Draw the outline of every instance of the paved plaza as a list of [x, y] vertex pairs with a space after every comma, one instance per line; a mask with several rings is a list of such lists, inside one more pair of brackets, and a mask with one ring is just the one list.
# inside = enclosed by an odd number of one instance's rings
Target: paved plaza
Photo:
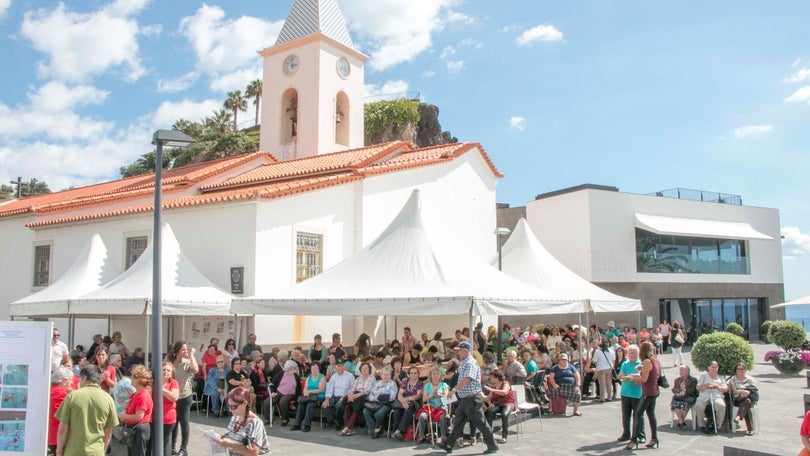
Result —
[[[803, 414], [803, 395], [810, 392], [806, 387], [805, 376], [784, 376], [763, 359], [764, 353], [776, 347], [757, 343], [753, 344], [756, 366], [750, 373], [759, 383], [761, 399], [759, 407], [761, 432], [752, 436], [745, 436], [744, 429], [735, 434], [723, 433], [717, 436], [708, 436], [689, 430], [670, 429], [670, 391], [662, 392], [657, 405], [657, 412], [660, 448], [623, 451], [616, 439], [621, 433], [619, 401], [604, 403], [583, 402], [582, 417], [573, 417], [569, 406], [566, 417], [553, 417], [533, 418], [526, 423], [525, 432], [518, 438], [512, 431], [507, 444], [501, 446], [500, 454], [579, 454], [588, 455], [641, 454], [722, 455], [724, 445], [782, 455], [796, 455], [801, 447], [798, 432]], [[383, 438], [372, 439], [366, 435], [364, 428], [357, 428], [357, 435], [341, 438], [334, 429], [324, 430], [316, 423], [310, 433], [293, 432], [276, 420], [273, 428], [267, 427], [272, 454], [325, 454], [354, 455], [376, 453], [403, 455], [434, 455], [445, 454], [441, 449]], [[192, 456], [210, 455], [206, 441], [197, 427], [222, 431], [228, 419], [205, 418], [204, 414], [192, 413], [192, 436], [189, 450]], [[660, 358], [671, 384], [678, 371], [672, 367], [672, 356], [667, 353]], [[482, 443], [476, 446], [456, 449], [452, 453], [461, 455], [480, 454], [487, 448]], [[691, 363], [690, 355], [684, 354], [685, 363]]]

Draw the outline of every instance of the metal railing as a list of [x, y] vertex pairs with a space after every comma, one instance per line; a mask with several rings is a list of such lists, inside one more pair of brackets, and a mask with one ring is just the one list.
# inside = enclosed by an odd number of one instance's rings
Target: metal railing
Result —
[[651, 196], [656, 196], [669, 198], [691, 200], [696, 201], [711, 202], [723, 204], [742, 205], [742, 199], [740, 195], [729, 194], [692, 189], [678, 188], [673, 188], [647, 194]]

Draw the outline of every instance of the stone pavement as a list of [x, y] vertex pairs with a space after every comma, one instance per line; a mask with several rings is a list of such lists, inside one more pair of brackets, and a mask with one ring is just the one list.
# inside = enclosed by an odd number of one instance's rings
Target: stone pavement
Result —
[[[670, 391], [662, 392], [657, 404], [657, 413], [660, 448], [623, 451], [621, 444], [615, 441], [621, 432], [619, 401], [600, 403], [583, 402], [581, 417], [572, 417], [570, 406], [565, 417], [546, 416], [527, 420], [523, 434], [518, 439], [512, 426], [508, 444], [501, 445], [500, 454], [509, 455], [541, 453], [556, 455], [576, 454], [589, 455], [638, 454], [722, 455], [724, 445], [781, 455], [796, 455], [802, 447], [798, 433], [804, 412], [803, 395], [810, 392], [806, 387], [805, 376], [784, 376], [763, 359], [764, 353], [776, 347], [754, 343], [755, 367], [750, 373], [759, 383], [761, 399], [759, 406], [761, 432], [748, 437], [742, 431], [735, 434], [723, 433], [716, 436], [709, 436], [686, 429], [670, 429]], [[370, 439], [360, 427], [356, 429], [357, 435], [341, 438], [334, 429], [321, 430], [317, 422], [310, 433], [293, 432], [276, 420], [273, 428], [267, 427], [272, 454], [325, 454], [354, 455], [385, 452], [394, 455], [439, 455], [445, 453], [437, 448], [384, 438]], [[192, 411], [192, 432], [189, 455], [200, 456], [211, 454], [206, 441], [197, 427], [221, 432], [228, 419], [207, 418]], [[666, 354], [660, 357], [671, 384], [678, 370], [672, 367], [672, 355]], [[484, 444], [454, 450], [453, 454], [467, 455], [480, 454], [487, 448]], [[691, 365], [690, 356], [684, 353], [685, 362]]]

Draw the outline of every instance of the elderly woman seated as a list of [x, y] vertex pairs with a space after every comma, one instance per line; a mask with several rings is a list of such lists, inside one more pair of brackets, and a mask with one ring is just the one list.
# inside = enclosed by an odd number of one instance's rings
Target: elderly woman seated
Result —
[[679, 376], [674, 379], [672, 391], [673, 395], [671, 403], [671, 408], [677, 418], [674, 424], [681, 428], [685, 427], [685, 419], [687, 414], [694, 404], [698, 396], [697, 385], [697, 379], [690, 375], [690, 371], [689, 367], [685, 365], [681, 365], [679, 369]]
[[302, 394], [300, 376], [297, 374], [298, 370], [298, 364], [292, 360], [287, 360], [284, 365], [284, 370], [276, 375], [271, 382], [275, 385], [275, 393], [277, 393], [272, 399], [274, 406], [278, 407], [282, 421], [281, 425], [285, 426], [289, 423], [290, 417], [290, 403]]
[[226, 357], [223, 355], [216, 356], [215, 367], [211, 367], [207, 374], [205, 384], [202, 392], [210, 398], [210, 406], [209, 410], [213, 413], [215, 417], [219, 417], [219, 415], [222, 410], [222, 401], [227, 393], [226, 390], [226, 379], [230, 370], [226, 364]]
[[447, 435], [448, 422], [446, 406], [442, 402], [442, 398], [448, 396], [450, 388], [445, 382], [441, 381], [441, 374], [438, 367], [431, 368], [428, 376], [429, 380], [424, 386], [422, 390], [422, 402], [424, 405], [417, 412], [418, 422], [415, 440], [417, 444], [425, 441], [428, 434], [427, 426], [431, 423], [438, 423], [441, 438]]
[[363, 415], [365, 419], [367, 429], [372, 438], [378, 438], [382, 433], [383, 422], [386, 416], [391, 409], [392, 403], [396, 398], [398, 390], [397, 384], [391, 379], [392, 369], [386, 365], [381, 372], [381, 380], [375, 383], [364, 405]]
[[[699, 378], [697, 388], [699, 394], [695, 404], [696, 420], [698, 424], [704, 432], [711, 433], [716, 433], [718, 429], [722, 428], [726, 413], [726, 407], [724, 397], [728, 390], [728, 386], [722, 377], [719, 373], [719, 365], [716, 361], [712, 361], [709, 366], [707, 372], [702, 374]], [[705, 409], [711, 405], [715, 416], [714, 426], [709, 429], [705, 422]]]
[[758, 388], [755, 380], [747, 374], [747, 366], [743, 363], [738, 363], [735, 367], [735, 375], [730, 379], [728, 384], [730, 389], [733, 405], [738, 408], [736, 416], [733, 419], [735, 425], [734, 430], [739, 426], [740, 420], [744, 420], [747, 428], [746, 435], [753, 435], [754, 430], [751, 417], [751, 408], [758, 400]]
[[581, 394], [580, 390], [581, 384], [581, 378], [579, 372], [569, 362], [569, 357], [567, 353], [560, 353], [557, 357], [557, 364], [551, 370], [551, 375], [548, 376], [550, 389], [549, 394], [550, 397], [562, 397], [571, 402], [573, 406], [573, 416], [582, 416], [579, 410], [581, 401]]

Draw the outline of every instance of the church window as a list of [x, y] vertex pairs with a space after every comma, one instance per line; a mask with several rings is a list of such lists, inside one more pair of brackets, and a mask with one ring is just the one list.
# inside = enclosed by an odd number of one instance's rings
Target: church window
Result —
[[125, 270], [130, 268], [137, 260], [146, 249], [148, 242], [147, 236], [126, 237], [126, 247]]
[[36, 245], [34, 248], [34, 266], [33, 287], [44, 287], [49, 285], [50, 281], [51, 249], [51, 244], [46, 244], [44, 245]]
[[296, 259], [296, 282], [301, 282], [318, 274], [322, 271], [323, 243], [323, 235], [304, 232], [297, 232]]

